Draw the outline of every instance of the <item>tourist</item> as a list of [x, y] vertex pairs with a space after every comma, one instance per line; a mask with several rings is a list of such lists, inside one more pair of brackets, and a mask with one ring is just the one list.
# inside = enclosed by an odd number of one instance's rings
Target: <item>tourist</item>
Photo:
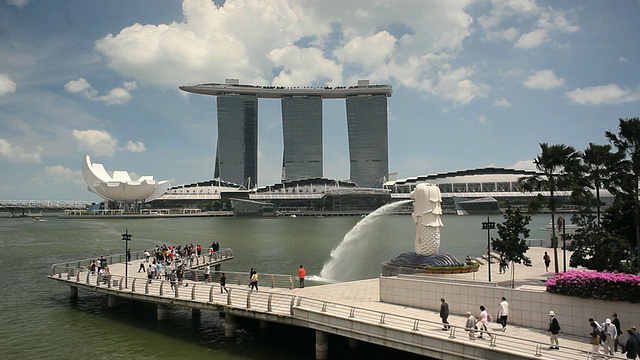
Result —
[[228, 293], [228, 289], [226, 287], [226, 276], [224, 272], [221, 274], [220, 281], [220, 293], [223, 293], [223, 290]]
[[155, 279], [156, 277], [157, 270], [157, 266], [155, 260], [155, 258], [151, 263], [148, 268], [150, 269], [152, 278]]
[[601, 335], [601, 339], [603, 344], [605, 354], [614, 355], [614, 344], [617, 340], [617, 329], [612, 323], [611, 319], [607, 318], [603, 327]]
[[92, 261], [91, 266], [90, 264], [90, 269], [91, 275], [95, 275], [97, 266], [96, 263], [96, 261]]
[[549, 271], [549, 267], [551, 262], [551, 259], [548, 253], [547, 254], [546, 250], [543, 256], [543, 260], [545, 264], [545, 268], [547, 272]]
[[175, 273], [171, 273], [173, 274], [170, 274], [170, 281], [171, 289], [174, 290], [176, 289], [176, 279], [177, 277]]
[[163, 268], [162, 263], [162, 261], [159, 261], [156, 266], [156, 272], [155, 279], [161, 279], [162, 275]]
[[506, 331], [507, 321], [509, 310], [508, 306], [509, 306], [508, 302], [507, 302], [505, 297], [502, 297], [502, 302], [500, 302], [499, 307], [497, 314], [498, 320], [499, 322], [502, 326], [502, 332]]
[[626, 359], [636, 359], [640, 352], [640, 339], [637, 335], [637, 331], [633, 328], [627, 330], [628, 335], [628, 339], [624, 347], [622, 352], [626, 354]]
[[254, 273], [254, 268], [252, 268], [250, 269], [249, 278], [249, 285], [248, 285], [250, 289], [252, 287], [251, 283], [252, 277]]
[[446, 304], [445, 298], [441, 298], [440, 315], [440, 316], [442, 320], [443, 326], [442, 330], [447, 330], [451, 327], [447, 324], [449, 324], [447, 320], [449, 315], [449, 306], [447, 302]]
[[469, 310], [466, 312], [467, 320], [465, 326], [467, 333], [468, 331], [469, 339], [471, 340], [475, 340], [475, 329], [477, 329], [476, 323], [476, 319]]
[[170, 280], [172, 275], [173, 275], [173, 269], [170, 263], [167, 263], [166, 267], [165, 265], [165, 280]]
[[206, 282], [210, 282], [211, 278], [210, 279], [211, 273], [211, 269], [209, 263], [206, 263], [204, 270], [205, 283]]
[[126, 254], [127, 259], [127, 263], [131, 261], [131, 250], [129, 249], [127, 249]]
[[305, 281], [306, 271], [303, 266], [301, 264], [298, 270], [299, 280], [299, 284], [300, 288], [304, 288], [305, 286]]
[[148, 264], [151, 254], [146, 250], [145, 249], [143, 253], [145, 258], [146, 258], [146, 261]]
[[617, 335], [615, 340], [614, 343], [614, 352], [617, 352], [619, 343], [618, 340], [619, 336], [622, 335], [621, 324], [620, 320], [618, 319], [617, 314], [618, 313], [614, 312], [612, 314], [612, 324], [615, 326]]
[[202, 248], [200, 244], [197, 244], [196, 249], [196, 253], [199, 258], [200, 254], [201, 256]]
[[601, 331], [600, 330], [597, 323], [594, 321], [590, 321], [594, 319], [589, 319], [590, 325], [592, 329], [590, 333], [591, 336], [590, 343], [592, 346], [592, 353], [598, 354], [599, 352], [600, 340], [601, 342], [600, 335]]
[[558, 338], [559, 336], [559, 332], [561, 328], [557, 319], [555, 315], [554, 311], [550, 311], [549, 314], [549, 324], [548, 331], [551, 333], [550, 338], [550, 345], [549, 349], [553, 349], [558, 350], [559, 348], [559, 342]]
[[477, 338], [483, 338], [483, 333], [488, 331], [488, 313], [483, 305], [481, 305], [480, 308], [481, 311], [476, 324], [478, 323], [482, 324], [480, 326], [480, 334]]
[[138, 273], [142, 271], [142, 272], [146, 272], [145, 266], [144, 263], [144, 259], [140, 259], [140, 264], [139, 268]]
[[151, 266], [147, 267], [147, 273], [148, 283], [150, 284], [152, 283], [153, 275], [152, 270], [151, 272], [151, 267], [149, 267]]
[[250, 288], [251, 290], [255, 289], [257, 293], [258, 291], [258, 276], [257, 271], [253, 270], [253, 274], [251, 276], [250, 284]]

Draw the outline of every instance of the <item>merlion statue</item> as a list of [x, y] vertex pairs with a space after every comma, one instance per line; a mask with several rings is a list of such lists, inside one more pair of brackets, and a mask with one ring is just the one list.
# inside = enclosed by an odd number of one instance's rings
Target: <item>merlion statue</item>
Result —
[[442, 210], [441, 205], [442, 202], [440, 190], [437, 186], [429, 184], [422, 183], [417, 185], [413, 192], [409, 196], [414, 199], [414, 210], [412, 217], [416, 226], [415, 252], [420, 255], [424, 255], [428, 256], [437, 254], [439, 250], [441, 237], [440, 228], [444, 225], [441, 221]]

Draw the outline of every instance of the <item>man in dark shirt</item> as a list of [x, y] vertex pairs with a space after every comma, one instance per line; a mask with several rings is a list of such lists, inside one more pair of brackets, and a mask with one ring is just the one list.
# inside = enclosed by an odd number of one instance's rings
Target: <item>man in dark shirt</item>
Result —
[[449, 305], [445, 302], [445, 298], [441, 298], [440, 316], [442, 320], [443, 325], [443, 329], [441, 330], [447, 330], [451, 327], [447, 324], [449, 324], [447, 320], [449, 315]]

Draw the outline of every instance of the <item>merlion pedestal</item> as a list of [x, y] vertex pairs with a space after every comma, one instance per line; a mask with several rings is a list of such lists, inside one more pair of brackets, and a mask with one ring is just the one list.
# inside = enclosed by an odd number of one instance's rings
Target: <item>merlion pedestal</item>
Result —
[[414, 201], [414, 210], [412, 217], [416, 227], [415, 252], [420, 255], [435, 255], [439, 252], [441, 238], [440, 229], [443, 225], [441, 218], [442, 212], [441, 203], [442, 203], [440, 190], [436, 185], [418, 184], [410, 196]]

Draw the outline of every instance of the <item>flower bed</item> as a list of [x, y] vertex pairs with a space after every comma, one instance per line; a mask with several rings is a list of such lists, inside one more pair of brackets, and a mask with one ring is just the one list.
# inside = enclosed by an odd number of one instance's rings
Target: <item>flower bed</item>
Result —
[[628, 274], [618, 274], [575, 270], [557, 274], [552, 278], [546, 281], [546, 291], [550, 293], [573, 296], [584, 298], [602, 299], [608, 301], [624, 301], [634, 303], [640, 303], [640, 276]]

